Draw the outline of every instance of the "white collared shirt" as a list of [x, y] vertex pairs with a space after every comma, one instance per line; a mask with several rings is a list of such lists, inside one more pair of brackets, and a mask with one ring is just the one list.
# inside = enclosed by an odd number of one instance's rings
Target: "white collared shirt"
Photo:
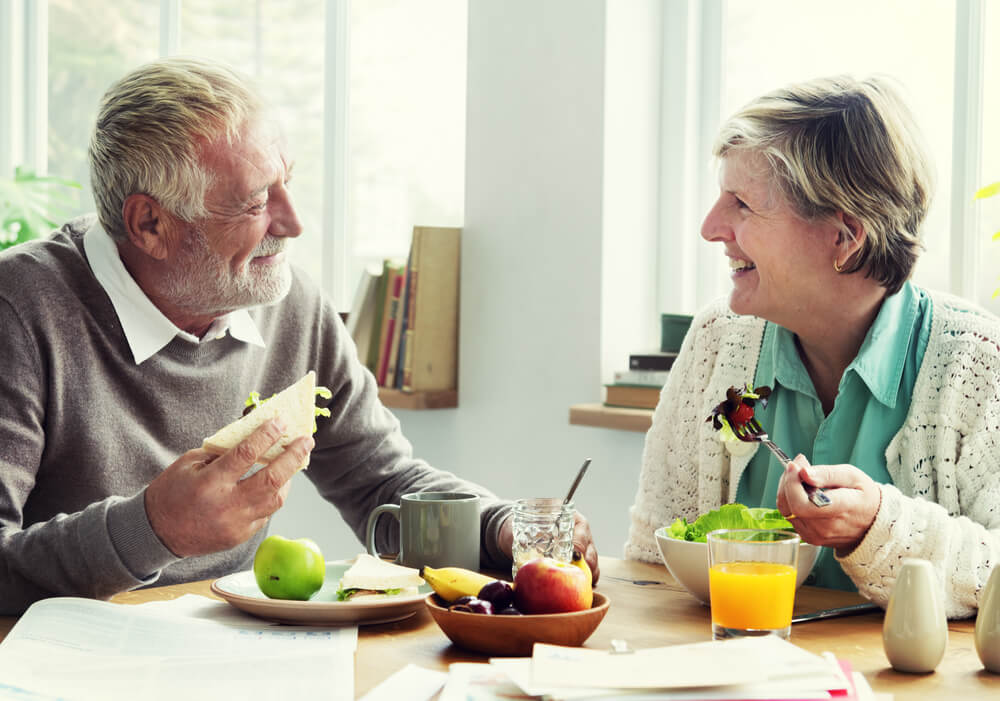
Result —
[[181, 329], [172, 322], [156, 307], [131, 276], [121, 260], [115, 243], [98, 222], [84, 234], [84, 248], [94, 275], [110, 298], [137, 365], [157, 353], [177, 336], [192, 343], [200, 343], [224, 337], [227, 332], [235, 339], [264, 348], [265, 343], [254, 321], [244, 308], [216, 318], [201, 339]]

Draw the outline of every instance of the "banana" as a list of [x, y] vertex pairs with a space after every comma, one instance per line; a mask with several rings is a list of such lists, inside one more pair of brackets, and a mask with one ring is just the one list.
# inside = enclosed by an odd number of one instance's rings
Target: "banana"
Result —
[[476, 597], [484, 585], [494, 581], [494, 578], [477, 572], [462, 568], [456, 567], [433, 568], [425, 566], [420, 569], [420, 575], [442, 599], [450, 603], [464, 596]]

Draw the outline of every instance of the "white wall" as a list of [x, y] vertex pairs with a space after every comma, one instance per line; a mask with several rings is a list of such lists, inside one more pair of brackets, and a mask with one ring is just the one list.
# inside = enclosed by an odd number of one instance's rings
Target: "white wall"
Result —
[[[417, 455], [485, 485], [504, 497], [564, 495], [584, 457], [594, 460], [576, 496], [578, 508], [590, 518], [600, 552], [620, 557], [628, 528], [628, 508], [635, 497], [643, 434], [568, 425], [570, 404], [601, 401], [602, 252], [606, 236], [641, 237], [653, 216], [643, 215], [627, 221], [629, 232], [605, 231], [605, 3], [601, 0], [507, 0], [503, 2], [471, 0], [469, 10], [466, 194], [462, 265], [459, 409], [397, 413]], [[314, 537], [329, 557], [348, 557], [360, 547], [331, 507], [322, 502], [301, 474], [284, 509], [275, 517], [271, 532]], [[638, 260], [636, 274], [647, 275]], [[620, 196], [608, 206], [622, 207]]]

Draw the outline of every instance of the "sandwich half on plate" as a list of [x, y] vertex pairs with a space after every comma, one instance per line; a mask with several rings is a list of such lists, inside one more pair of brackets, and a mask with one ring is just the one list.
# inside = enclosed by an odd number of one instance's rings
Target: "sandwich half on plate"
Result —
[[[329, 410], [315, 408], [316, 395], [330, 396], [329, 390], [315, 385], [315, 372], [309, 371], [300, 380], [266, 400], [260, 401], [253, 394], [247, 404], [256, 408], [204, 440], [202, 448], [210, 453], [221, 455], [229, 451], [268, 420], [280, 417], [285, 425], [285, 430], [277, 442], [266, 452], [258, 458], [257, 463], [264, 465], [269, 463], [283, 452], [286, 446], [299, 437], [311, 435], [315, 430], [315, 417], [317, 413], [329, 416]], [[297, 469], [304, 469], [309, 464], [309, 454]]]
[[338, 601], [354, 600], [363, 597], [367, 600], [394, 596], [419, 594], [418, 588], [425, 583], [417, 569], [396, 565], [365, 553], [357, 555], [354, 563], [342, 576], [337, 594]]

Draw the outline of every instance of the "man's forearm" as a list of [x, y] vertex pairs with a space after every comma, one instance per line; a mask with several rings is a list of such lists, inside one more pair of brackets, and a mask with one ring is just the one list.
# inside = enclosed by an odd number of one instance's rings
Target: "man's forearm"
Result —
[[158, 571], [143, 579], [136, 577], [123, 562], [116, 549], [108, 524], [129, 501], [125, 499], [114, 497], [94, 504], [77, 513], [59, 516], [23, 529], [7, 526], [0, 529], [0, 560], [3, 564], [0, 576], [0, 614], [19, 615], [34, 601], [51, 596], [78, 596], [105, 599], [116, 593], [156, 581]]

